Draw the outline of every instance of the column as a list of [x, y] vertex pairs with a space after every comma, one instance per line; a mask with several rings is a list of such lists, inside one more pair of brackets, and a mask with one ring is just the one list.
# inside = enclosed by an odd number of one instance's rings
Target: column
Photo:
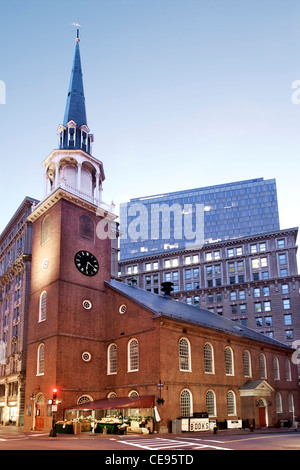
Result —
[[55, 188], [57, 188], [59, 184], [59, 162], [56, 162], [55, 165]]
[[44, 175], [44, 196], [46, 197], [48, 193], [48, 176], [47, 171]]
[[80, 191], [81, 191], [81, 173], [82, 165], [83, 164], [79, 163], [77, 165], [77, 190]]

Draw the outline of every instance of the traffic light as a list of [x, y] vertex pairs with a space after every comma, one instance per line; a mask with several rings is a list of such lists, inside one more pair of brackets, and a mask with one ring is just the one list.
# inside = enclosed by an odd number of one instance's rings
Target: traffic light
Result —
[[56, 405], [61, 404], [61, 399], [60, 401], [57, 397], [57, 392], [58, 392], [57, 388], [53, 388], [52, 391], [52, 405]]

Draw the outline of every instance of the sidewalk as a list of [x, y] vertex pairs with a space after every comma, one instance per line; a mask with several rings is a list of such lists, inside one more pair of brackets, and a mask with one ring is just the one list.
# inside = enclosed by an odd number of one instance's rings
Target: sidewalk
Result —
[[[282, 428], [263, 428], [252, 431], [248, 428], [244, 429], [228, 429], [218, 430], [216, 434], [211, 431], [201, 431], [177, 433], [165, 433], [157, 434], [159, 433], [147, 434], [132, 434], [120, 435], [85, 432], [78, 434], [61, 434], [57, 433], [55, 439], [125, 439], [136, 438], [138, 437], [142, 439], [147, 438], [154, 438], [158, 437], [162, 438], [166, 437], [167, 438], [175, 437], [179, 438], [184, 436], [189, 437], [209, 436], [212, 437], [217, 435], [222, 436], [257, 434], [287, 433], [294, 432], [300, 432], [300, 428], [297, 429], [284, 427]], [[31, 435], [47, 437], [51, 439], [48, 431], [38, 431], [24, 432], [22, 427], [10, 426], [0, 426], [0, 438], [2, 434], [19, 435]]]
[[[56, 434], [56, 438], [63, 439], [89, 439], [93, 438], [102, 439], [129, 439], [133, 437], [136, 438], [138, 437], [142, 439], [144, 438], [167, 437], [191, 437], [223, 435], [245, 435], [281, 433], [299, 432], [300, 429], [288, 428], [264, 428], [251, 431], [248, 429], [230, 429], [218, 430], [215, 435], [212, 431], [203, 431], [176, 433], [165, 433], [157, 434], [159, 433], [147, 434], [132, 434], [120, 435], [85, 432], [78, 434]], [[0, 426], [0, 438], [1, 434], [22, 435], [33, 435], [49, 436], [49, 432], [45, 431], [38, 431], [24, 432], [22, 427], [8, 426]]]

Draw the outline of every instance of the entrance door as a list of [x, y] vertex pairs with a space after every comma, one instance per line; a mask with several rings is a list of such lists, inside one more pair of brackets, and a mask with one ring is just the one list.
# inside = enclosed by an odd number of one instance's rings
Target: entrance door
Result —
[[259, 409], [259, 421], [260, 427], [266, 427], [266, 415], [265, 406], [260, 406]]
[[36, 406], [35, 409], [35, 430], [40, 431], [44, 430], [45, 420], [45, 400], [43, 395], [40, 395], [37, 400]]

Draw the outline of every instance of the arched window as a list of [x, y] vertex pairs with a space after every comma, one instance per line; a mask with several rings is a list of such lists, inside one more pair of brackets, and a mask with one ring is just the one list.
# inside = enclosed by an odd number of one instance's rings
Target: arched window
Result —
[[185, 338], [181, 338], [179, 341], [179, 367], [180, 371], [190, 371], [191, 369], [190, 347], [190, 345], [189, 341]]
[[93, 401], [92, 397], [91, 397], [87, 395], [83, 395], [78, 399], [77, 404], [80, 405], [78, 404], [88, 403]]
[[206, 412], [208, 413], [209, 417], [212, 417], [217, 416], [216, 409], [216, 401], [215, 394], [213, 390], [208, 390], [206, 393]]
[[243, 353], [243, 358], [244, 376], [246, 377], [250, 377], [252, 376], [251, 361], [251, 356], [249, 351], [245, 350]]
[[184, 417], [188, 417], [193, 415], [192, 399], [192, 395], [190, 391], [188, 389], [184, 389], [181, 393], [180, 398], [181, 416]]
[[37, 359], [37, 375], [44, 375], [45, 356], [45, 346], [42, 342], [42, 344], [40, 344], [38, 348]]
[[117, 348], [116, 344], [112, 344], [108, 346], [108, 368], [107, 373], [110, 374], [116, 374], [117, 372]]
[[228, 345], [225, 349], [225, 371], [226, 375], [234, 375], [233, 358], [233, 354], [232, 350]]
[[280, 380], [279, 363], [278, 359], [275, 355], [273, 358], [273, 368], [274, 380]]
[[110, 392], [107, 396], [107, 398], [111, 398], [112, 399], [117, 397], [117, 394], [114, 392]]
[[95, 237], [95, 225], [93, 220], [89, 216], [85, 215], [81, 215], [80, 217], [79, 228], [79, 234], [80, 238], [94, 243]]
[[207, 343], [204, 346], [204, 369], [205, 373], [214, 373], [214, 359], [213, 348], [211, 344]]
[[294, 399], [292, 393], [289, 393], [288, 396], [288, 410], [289, 412], [293, 412], [295, 411], [294, 408]]
[[40, 296], [39, 311], [39, 322], [46, 320], [47, 306], [47, 292], [45, 291], [43, 291]]
[[42, 224], [41, 243], [42, 245], [50, 240], [51, 230], [51, 218], [50, 214], [47, 214], [43, 220]]
[[266, 367], [266, 361], [265, 356], [262, 352], [259, 356], [259, 363], [260, 377], [261, 379], [265, 379], [267, 378]]
[[277, 391], [275, 396], [276, 404], [276, 413], [282, 413], [283, 409], [282, 411], [282, 398], [280, 393], [278, 392]]
[[292, 377], [291, 379], [291, 365], [289, 359], [286, 359], [285, 365], [286, 377], [286, 381], [291, 381]]
[[231, 390], [230, 389], [227, 393], [227, 412], [228, 416], [231, 416], [236, 415], [236, 400], [235, 393]]
[[138, 392], [135, 390], [133, 390], [129, 392], [128, 397], [130, 397], [134, 398], [139, 396]]
[[129, 372], [138, 371], [139, 369], [139, 345], [137, 339], [133, 339], [129, 341], [128, 346], [128, 370]]

